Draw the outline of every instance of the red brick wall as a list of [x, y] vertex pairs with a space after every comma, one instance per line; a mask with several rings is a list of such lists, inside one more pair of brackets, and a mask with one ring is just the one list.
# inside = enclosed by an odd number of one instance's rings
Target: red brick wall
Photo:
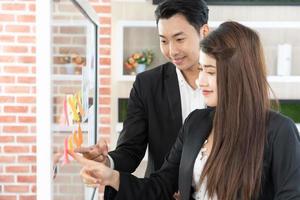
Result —
[[[35, 75], [36, 67], [35, 48], [36, 50], [35, 21], [35, 0], [21, 0], [13, 1], [8, 0], [4, 1], [0, 1], [0, 200], [27, 200], [36, 199], [36, 133], [36, 115], [36, 79]], [[91, 5], [99, 15], [99, 21], [100, 25], [98, 46], [99, 58], [99, 113], [99, 130], [104, 138], [109, 139], [111, 130], [111, 22], [111, 9], [110, 0], [90, 0]]]
[[36, 185], [36, 143], [36, 118], [35, 111], [36, 107], [35, 103], [36, 99], [35, 94], [36, 82], [35, 71], [35, 50], [36, 46], [35, 41], [35, 1], [1, 1], [0, 4], [0, 164], [0, 200], [26, 200], [35, 199]]

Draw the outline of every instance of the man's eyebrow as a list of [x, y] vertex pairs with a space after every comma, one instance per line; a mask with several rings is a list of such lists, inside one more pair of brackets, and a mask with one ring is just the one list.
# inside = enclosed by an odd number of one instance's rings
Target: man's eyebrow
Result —
[[[176, 33], [172, 35], [172, 37], [176, 37], [180, 35], [183, 35], [185, 33], [181, 31], [181, 32]], [[159, 35], [159, 37], [163, 38], [167, 38], [163, 35]]]

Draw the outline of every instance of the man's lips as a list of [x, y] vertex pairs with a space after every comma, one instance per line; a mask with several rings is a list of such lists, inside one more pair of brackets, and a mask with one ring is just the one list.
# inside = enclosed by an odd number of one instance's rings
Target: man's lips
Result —
[[176, 65], [179, 65], [183, 63], [184, 59], [184, 57], [182, 58], [173, 59], [173, 63]]

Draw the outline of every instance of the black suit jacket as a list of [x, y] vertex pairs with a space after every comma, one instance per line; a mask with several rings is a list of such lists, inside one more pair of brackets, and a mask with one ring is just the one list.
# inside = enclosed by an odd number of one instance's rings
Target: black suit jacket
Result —
[[[191, 188], [194, 163], [200, 149], [211, 130], [212, 126], [213, 111], [210, 109], [203, 109], [192, 112], [187, 119], [184, 124], [175, 143], [165, 161], [161, 169], [157, 172], [152, 174], [149, 178], [143, 179], [139, 179], [127, 173], [120, 173], [120, 184], [119, 191], [114, 199], [131, 200], [159, 200], [172, 199], [172, 195], [177, 190], [177, 185], [181, 194], [181, 199], [186, 200], [191, 199], [192, 188]], [[300, 200], [300, 140], [299, 133], [294, 123], [289, 119], [277, 113], [271, 111], [268, 123], [267, 132], [267, 142], [264, 155], [263, 168], [263, 175], [261, 193], [258, 200]]]
[[146, 176], [149, 176], [153, 172], [161, 167], [164, 161], [164, 158], [171, 148], [177, 137], [179, 131], [182, 125], [182, 121], [181, 102], [177, 75], [175, 66], [171, 63], [167, 63], [151, 70], [138, 74], [132, 88], [128, 104], [127, 118], [123, 124], [123, 129], [120, 134], [117, 144], [116, 150], [108, 153], [114, 161], [115, 169], [120, 171], [132, 173], [137, 168], [144, 156], [146, 150], [147, 144], [149, 145], [148, 158], [148, 163], [146, 172]]

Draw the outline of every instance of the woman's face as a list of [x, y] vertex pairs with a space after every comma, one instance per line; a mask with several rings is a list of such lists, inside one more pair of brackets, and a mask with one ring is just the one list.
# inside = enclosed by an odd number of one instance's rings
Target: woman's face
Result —
[[198, 85], [202, 91], [206, 105], [210, 107], [214, 107], [217, 106], [217, 88], [216, 75], [217, 77], [216, 71], [217, 73], [216, 64], [216, 59], [210, 55], [204, 53], [201, 49], [200, 54], [199, 62], [200, 64], [199, 69], [200, 71], [198, 79]]

